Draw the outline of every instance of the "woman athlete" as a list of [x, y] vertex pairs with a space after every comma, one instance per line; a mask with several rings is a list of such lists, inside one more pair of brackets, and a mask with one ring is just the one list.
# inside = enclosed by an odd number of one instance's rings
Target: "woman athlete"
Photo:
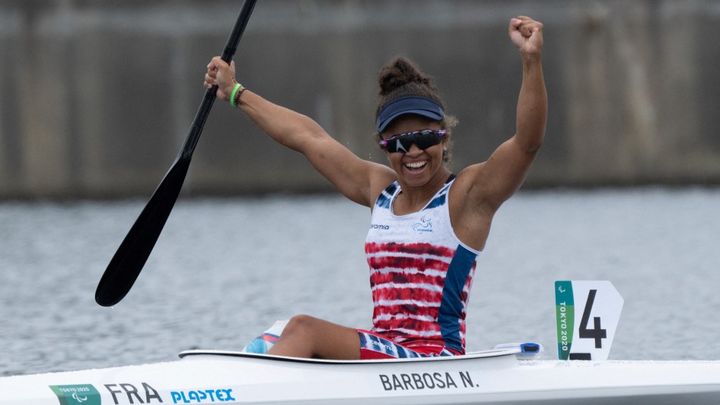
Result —
[[484, 247], [495, 212], [521, 185], [543, 140], [546, 125], [547, 101], [541, 58], [543, 44], [542, 23], [525, 16], [510, 19], [508, 30], [511, 41], [519, 50], [523, 73], [516, 115], [516, 133], [496, 149], [487, 161], [467, 166], [454, 177], [446, 165], [454, 118], [445, 113], [445, 106], [431, 80], [407, 59], [397, 58], [379, 71], [380, 99], [376, 114], [376, 127], [379, 145], [385, 152], [389, 166], [361, 159], [332, 137], [312, 119], [264, 99], [236, 82], [234, 64], [229, 65], [216, 56], [208, 64], [204, 84], [207, 88], [218, 85], [217, 96], [240, 108], [256, 125], [277, 142], [300, 153], [346, 197], [372, 209], [371, 224], [365, 247], [369, 265], [374, 309], [372, 330], [361, 330], [342, 326], [305, 315], [297, 315], [290, 319], [269, 354], [311, 358], [347, 359], [390, 358], [463, 354], [465, 350], [465, 312], [477, 255]]

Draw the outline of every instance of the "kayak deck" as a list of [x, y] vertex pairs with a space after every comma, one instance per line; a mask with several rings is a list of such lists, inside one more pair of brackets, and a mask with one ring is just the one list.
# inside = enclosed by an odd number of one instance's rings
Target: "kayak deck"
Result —
[[639, 361], [585, 361], [521, 360], [516, 357], [517, 349], [495, 349], [461, 356], [386, 360], [351, 361], [306, 359], [213, 350], [195, 350], [183, 352], [180, 360], [155, 364], [0, 378], [0, 405], [21, 404], [53, 405], [70, 403], [72, 394], [84, 400], [82, 405], [107, 404], [164, 404], [219, 403], [310, 404], [346, 403], [351, 404], [485, 404], [492, 403], [515, 404], [573, 404], [590, 402], [594, 404], [671, 404], [684, 403], [717, 405], [720, 398], [720, 362], [677, 361], [661, 362]]

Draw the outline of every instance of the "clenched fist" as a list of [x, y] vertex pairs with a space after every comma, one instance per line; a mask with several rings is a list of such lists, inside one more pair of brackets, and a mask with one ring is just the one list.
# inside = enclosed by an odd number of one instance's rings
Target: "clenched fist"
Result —
[[510, 20], [508, 31], [512, 41], [518, 48], [523, 56], [534, 57], [540, 57], [543, 45], [542, 23], [526, 16], [519, 16]]

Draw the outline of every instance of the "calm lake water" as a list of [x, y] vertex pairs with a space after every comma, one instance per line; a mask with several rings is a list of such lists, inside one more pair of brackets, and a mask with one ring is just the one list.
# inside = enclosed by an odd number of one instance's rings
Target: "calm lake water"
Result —
[[[261, 199], [221, 199], [181, 200], [177, 205], [151, 257], [130, 294], [114, 308], [103, 308], [94, 303], [94, 290], [108, 262], [146, 201], [54, 203], [0, 203], [0, 375], [102, 367], [175, 359], [178, 351], [193, 348], [238, 349], [277, 319], [285, 319], [302, 312], [350, 326], [369, 327], [371, 302], [363, 245], [369, 218], [368, 210], [335, 196], [290, 197], [275, 196]], [[560, 279], [611, 280], [626, 300], [610, 358], [617, 359], [720, 359], [720, 293], [720, 189], [647, 189], [522, 192], [510, 200], [498, 213], [486, 249], [480, 257], [468, 317], [468, 350], [480, 350], [503, 342], [529, 340], [543, 342], [548, 359], [556, 355], [553, 281]]]

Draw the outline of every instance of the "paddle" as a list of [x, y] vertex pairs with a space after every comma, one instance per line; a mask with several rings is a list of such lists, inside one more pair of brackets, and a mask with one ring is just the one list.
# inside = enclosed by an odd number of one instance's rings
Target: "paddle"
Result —
[[[95, 299], [98, 304], [104, 306], [111, 306], [122, 300], [132, 287], [148, 258], [178, 197], [188, 170], [193, 153], [216, 97], [217, 85], [207, 90], [193, 121], [187, 138], [177, 158], [155, 191], [114, 255], [100, 280], [96, 290]], [[254, 8], [256, 0], [246, 0], [223, 52], [222, 59], [229, 64], [235, 53], [239, 42]]]

